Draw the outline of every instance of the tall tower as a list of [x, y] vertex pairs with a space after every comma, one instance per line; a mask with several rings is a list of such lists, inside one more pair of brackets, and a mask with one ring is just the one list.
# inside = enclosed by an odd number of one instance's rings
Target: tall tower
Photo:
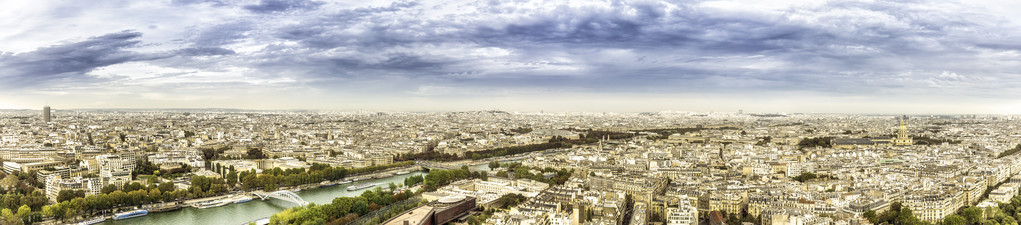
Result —
[[898, 128], [898, 139], [907, 139], [908, 137], [908, 135], [905, 121], [902, 118], [900, 121], [900, 125]]
[[51, 120], [51, 108], [48, 106], [44, 106], [43, 111], [43, 118], [44, 122], [50, 122]]

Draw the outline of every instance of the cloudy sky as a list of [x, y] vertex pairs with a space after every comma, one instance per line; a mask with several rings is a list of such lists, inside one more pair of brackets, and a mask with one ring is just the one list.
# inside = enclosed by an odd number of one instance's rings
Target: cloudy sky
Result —
[[420, 111], [448, 111], [498, 109], [512, 111], [709, 111], [895, 113], [1021, 113], [1021, 2], [1005, 0], [928, 1], [924, 0], [870, 1], [782, 0], [662, 1], [524, 1], [502, 0], [359, 1], [246, 0], [81, 1], [77, 0], [0, 1], [0, 108], [39, 108], [47, 103], [55, 108], [220, 108]]

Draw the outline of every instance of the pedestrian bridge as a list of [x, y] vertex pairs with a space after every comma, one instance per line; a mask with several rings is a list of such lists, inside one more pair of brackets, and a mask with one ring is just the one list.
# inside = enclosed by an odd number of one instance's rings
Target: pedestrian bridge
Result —
[[269, 198], [273, 198], [282, 200], [290, 202], [297, 204], [301, 206], [307, 206], [309, 203], [293, 192], [288, 190], [281, 190], [270, 193], [267, 193], [263, 191], [252, 192], [252, 194], [258, 196], [261, 200], [265, 200]]

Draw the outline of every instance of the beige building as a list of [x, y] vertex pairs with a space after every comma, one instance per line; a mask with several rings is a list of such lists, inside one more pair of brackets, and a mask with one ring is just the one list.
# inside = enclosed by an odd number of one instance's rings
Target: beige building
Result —
[[1001, 203], [1009, 203], [1011, 200], [1018, 192], [1019, 183], [1006, 183], [1001, 185], [1001, 186], [994, 190], [989, 193], [989, 199]]
[[710, 196], [709, 201], [709, 205], [710, 211], [719, 211], [724, 212], [728, 214], [739, 214], [743, 208], [747, 207], [748, 203], [747, 198], [748, 200], [746, 192], [728, 191], [721, 191], [719, 192], [713, 192]]
[[915, 216], [921, 220], [934, 223], [940, 221], [945, 217], [953, 213], [963, 205], [962, 198], [963, 193], [946, 190], [926, 190], [922, 191], [916, 191], [909, 194], [904, 197], [904, 207], [910, 208]]
[[[666, 225], [698, 225], [698, 211], [696, 207], [687, 201], [680, 201], [678, 207], [671, 207], [667, 208], [665, 215]], [[682, 199], [688, 197], [686, 196], [682, 196]]]
[[95, 177], [87, 178], [77, 177], [73, 177], [69, 179], [63, 179], [58, 176], [55, 176], [47, 180], [46, 184], [45, 195], [49, 198], [50, 202], [56, 202], [59, 192], [67, 190], [75, 191], [80, 190], [84, 191], [86, 196], [99, 194], [103, 186], [102, 179]]
[[624, 191], [625, 193], [630, 194], [634, 197], [635, 202], [643, 202], [647, 204], [651, 204], [654, 198], [654, 196], [663, 194], [667, 185], [667, 180], [662, 178], [650, 177], [589, 177], [588, 183], [592, 189], [615, 190]]

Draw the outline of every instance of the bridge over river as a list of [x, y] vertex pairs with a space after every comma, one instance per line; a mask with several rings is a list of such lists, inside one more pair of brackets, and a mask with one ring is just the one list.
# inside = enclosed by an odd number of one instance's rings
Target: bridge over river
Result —
[[[169, 225], [192, 224], [220, 224], [231, 225], [244, 224], [262, 218], [266, 218], [297, 205], [296, 202], [286, 199], [288, 194], [278, 195], [283, 198], [267, 197], [263, 202], [258, 199], [248, 202], [237, 204], [229, 204], [224, 206], [204, 209], [189, 207], [174, 211], [159, 213], [151, 213], [145, 216], [122, 220], [110, 220], [99, 224], [110, 225], [127, 225], [131, 224], [146, 225]], [[356, 182], [294, 192], [295, 196], [306, 202], [320, 204], [331, 203], [334, 198], [343, 196], [350, 197], [359, 195], [367, 189], [352, 191], [345, 190], [348, 186], [361, 184], [370, 182], [386, 184], [393, 183], [402, 183], [406, 177], [426, 174], [423, 172], [417, 171], [406, 174], [376, 179], [370, 178]], [[270, 196], [272, 192], [261, 192]]]
[[261, 191], [257, 191], [250, 193], [263, 200], [267, 200], [265, 199], [273, 198], [282, 200], [297, 204], [297, 205], [304, 206], [310, 204], [295, 193], [289, 190], [281, 190], [270, 193], [265, 192], [260, 190]]

